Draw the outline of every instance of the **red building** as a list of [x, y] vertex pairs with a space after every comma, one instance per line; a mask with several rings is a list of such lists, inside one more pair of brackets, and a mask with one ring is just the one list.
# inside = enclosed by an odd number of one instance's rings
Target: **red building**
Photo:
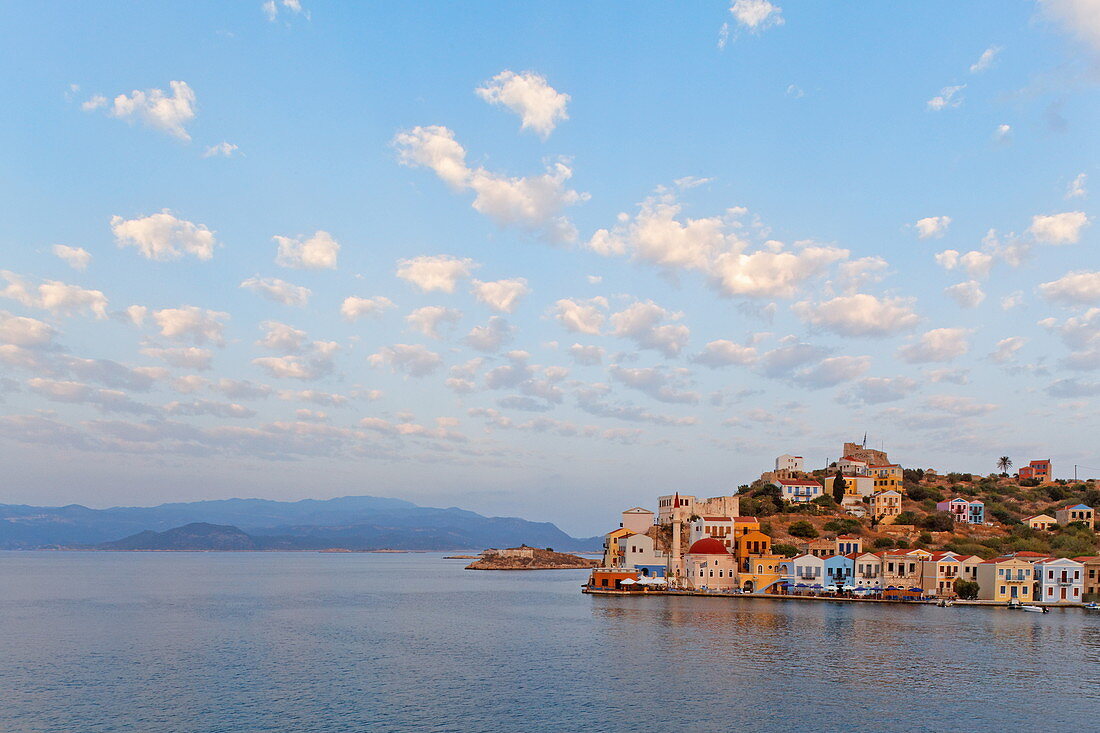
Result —
[[1045, 459], [1041, 460], [1032, 460], [1028, 466], [1024, 466], [1019, 469], [1019, 479], [1037, 478], [1044, 483], [1052, 481], [1052, 467], [1050, 459]]

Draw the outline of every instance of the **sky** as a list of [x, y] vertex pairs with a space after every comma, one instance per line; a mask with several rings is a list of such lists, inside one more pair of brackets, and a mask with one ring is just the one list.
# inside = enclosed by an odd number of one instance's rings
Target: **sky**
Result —
[[842, 442], [864, 439], [904, 466], [990, 473], [998, 457], [1053, 459], [1055, 476], [1100, 475], [1095, 440], [1100, 379], [1100, 165], [1100, 0], [1018, 2], [834, 3], [752, 0], [704, 3], [365, 4], [302, 0], [3, 4], [0, 13], [0, 91], [8, 102], [0, 137], [0, 502], [104, 507], [241, 496], [292, 499], [369, 494], [556, 523], [574, 535], [604, 532], [620, 510], [674, 491], [715, 497], [752, 481], [782, 453], [801, 454], [812, 469], [839, 457]]

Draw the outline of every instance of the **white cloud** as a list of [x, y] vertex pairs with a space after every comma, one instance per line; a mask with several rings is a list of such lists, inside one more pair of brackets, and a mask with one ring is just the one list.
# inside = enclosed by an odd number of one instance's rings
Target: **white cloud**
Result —
[[57, 333], [52, 326], [36, 319], [25, 317], [16, 316], [6, 311], [0, 310], [0, 343], [20, 347], [30, 347], [43, 346], [49, 344]]
[[687, 325], [662, 322], [679, 320], [685, 315], [681, 312], [671, 312], [650, 301], [638, 301], [609, 318], [615, 337], [631, 339], [641, 348], [656, 350], [669, 357], [677, 356], [686, 344], [691, 333]]
[[532, 129], [545, 140], [560, 121], [568, 120], [566, 106], [570, 99], [569, 95], [557, 91], [549, 85], [543, 76], [530, 71], [517, 74], [509, 70], [504, 70], [483, 86], [476, 89], [476, 93], [488, 103], [503, 105], [521, 117], [523, 129]]
[[440, 329], [441, 325], [454, 325], [463, 317], [461, 311], [439, 306], [426, 306], [416, 309], [406, 316], [406, 321], [409, 327], [431, 338], [437, 339], [441, 338]]
[[279, 236], [272, 237], [278, 246], [275, 262], [279, 266], [296, 269], [336, 269], [340, 246], [327, 231], [317, 230], [313, 236], [305, 240]]
[[1062, 25], [1068, 31], [1092, 46], [1096, 51], [1100, 51], [1100, 15], [1095, 0], [1039, 0], [1044, 13], [1049, 17]]
[[466, 151], [454, 138], [454, 133], [444, 126], [426, 126], [399, 133], [394, 140], [401, 163], [413, 167], [424, 166], [432, 169], [438, 177], [457, 191], [470, 190], [476, 194], [472, 205], [475, 210], [491, 218], [500, 226], [515, 226], [539, 235], [552, 242], [570, 242], [576, 240], [576, 230], [571, 221], [562, 214], [564, 208], [587, 200], [589, 195], [566, 188], [565, 183], [572, 175], [572, 169], [564, 162], [553, 163], [543, 175], [528, 177], [509, 177], [480, 168], [468, 168], [465, 159]]
[[604, 356], [604, 351], [601, 347], [592, 345], [583, 345], [575, 343], [569, 348], [569, 352], [575, 363], [579, 365], [588, 366], [601, 364]]
[[215, 145], [207, 147], [202, 154], [202, 158], [219, 157], [232, 157], [238, 149], [238, 146], [224, 141]]
[[1027, 231], [1040, 243], [1055, 245], [1074, 244], [1079, 241], [1081, 230], [1091, 222], [1084, 212], [1077, 211], [1050, 215], [1037, 215], [1032, 218], [1032, 222]]
[[940, 238], [945, 234], [952, 221], [951, 217], [945, 216], [937, 216], [933, 217], [926, 217], [918, 220], [914, 225], [918, 232], [918, 239]]
[[130, 305], [119, 316], [125, 320], [128, 320], [131, 324], [139, 327], [143, 325], [149, 309], [145, 306], [135, 305]]
[[576, 301], [569, 299], [561, 299], [556, 302], [553, 308], [555, 318], [569, 331], [595, 335], [599, 335], [605, 319], [604, 311], [609, 307], [606, 299], [599, 296], [588, 300]]
[[947, 249], [934, 255], [935, 262], [946, 270], [964, 269], [971, 277], [980, 278], [988, 275], [995, 260], [994, 254], [973, 250], [960, 254], [957, 250]]
[[505, 319], [499, 316], [493, 316], [485, 326], [475, 326], [465, 337], [464, 342], [470, 347], [483, 352], [495, 352], [505, 343], [509, 342], [513, 338], [514, 329]]
[[994, 135], [994, 139], [1001, 142], [1007, 141], [1011, 135], [1012, 129], [1011, 125], [1003, 123], [995, 127]]
[[990, 359], [997, 363], [1006, 363], [1014, 360], [1017, 352], [1026, 344], [1028, 339], [1021, 337], [1009, 337], [998, 341], [995, 351], [990, 354]]
[[940, 111], [947, 108], [954, 108], [960, 106], [963, 100], [959, 94], [967, 85], [948, 86], [943, 88], [938, 95], [928, 100], [926, 104], [928, 109], [934, 111]]
[[477, 300], [487, 305], [496, 312], [509, 313], [514, 312], [520, 300], [531, 291], [527, 286], [527, 280], [523, 278], [514, 278], [488, 282], [474, 280], [472, 291]]
[[141, 255], [151, 260], [166, 261], [179, 259], [185, 254], [191, 254], [201, 260], [208, 260], [213, 257], [214, 247], [218, 244], [213, 233], [206, 226], [179, 219], [172, 215], [167, 208], [160, 212], [146, 217], [128, 220], [116, 215], [111, 218], [110, 225], [119, 247], [131, 246], [136, 247]]
[[979, 73], [988, 69], [992, 66], [995, 59], [1002, 49], [997, 46], [991, 46], [984, 51], [975, 63], [971, 65], [969, 69], [971, 73]]
[[257, 275], [240, 283], [240, 288], [250, 290], [269, 300], [291, 306], [298, 306], [303, 307], [307, 305], [312, 293], [308, 288], [291, 284], [278, 278], [261, 278]]
[[962, 328], [938, 328], [926, 332], [915, 342], [898, 349], [897, 354], [899, 358], [910, 363], [944, 362], [966, 354], [969, 350], [968, 338], [970, 330]]
[[960, 307], [967, 308], [973, 308], [978, 306], [984, 301], [986, 296], [984, 292], [981, 288], [980, 283], [974, 280], [971, 280], [950, 286], [944, 289], [944, 293], [955, 301]]
[[81, 104], [81, 109], [86, 112], [90, 112], [108, 106], [108, 99], [102, 95], [94, 95]]
[[153, 412], [152, 408], [134, 401], [124, 392], [118, 390], [96, 389], [80, 382], [57, 380], [42, 378], [32, 378], [25, 383], [32, 392], [52, 401], [67, 403], [92, 405], [104, 412], [119, 412], [135, 414], [145, 414]]
[[149, 126], [167, 133], [181, 140], [189, 142], [191, 138], [185, 127], [195, 116], [195, 93], [185, 81], [170, 81], [171, 94], [161, 89], [135, 90], [129, 95], [119, 94], [113, 101], [110, 114], [118, 119], [132, 120], [137, 119]]
[[210, 368], [213, 355], [211, 351], [207, 349], [195, 347], [160, 348], [151, 347], [140, 350], [143, 355], [163, 361], [171, 366], [200, 370], [206, 370]]
[[175, 340], [190, 341], [199, 345], [210, 342], [220, 345], [224, 343], [224, 321], [230, 317], [228, 313], [207, 310], [194, 306], [185, 306], [178, 308], [164, 309], [153, 312], [153, 317], [163, 337]]
[[735, 0], [731, 5], [729, 10], [739, 26], [743, 27], [753, 32], [758, 32], [773, 26], [783, 25], [782, 9], [767, 0]]
[[1100, 272], [1079, 271], [1069, 273], [1057, 280], [1040, 284], [1039, 289], [1042, 295], [1049, 300], [1070, 305], [1087, 305], [1100, 303]]
[[[253, 359], [251, 363], [264, 369], [273, 377], [312, 380], [329, 374], [333, 368], [333, 359], [339, 348], [338, 343], [315, 341], [310, 344], [310, 353], [305, 356], [295, 354], [278, 357], [264, 357]], [[281, 344], [277, 340], [271, 345], [275, 348], [284, 347], [294, 348], [297, 338], [297, 333], [286, 334], [285, 343]]]
[[383, 347], [376, 353], [368, 357], [368, 362], [373, 366], [387, 365], [395, 372], [400, 372], [413, 377], [421, 377], [431, 374], [441, 366], [442, 360], [438, 354], [432, 352], [422, 345], [395, 344], [391, 347]]
[[961, 417], [981, 416], [995, 410], [999, 407], [994, 404], [980, 403], [971, 397], [948, 395], [934, 395], [927, 398], [925, 402], [930, 408]]
[[732, 365], [752, 365], [757, 359], [757, 351], [754, 347], [740, 345], [728, 340], [721, 339], [708, 342], [702, 352], [692, 357], [691, 361], [713, 368], [717, 368]]
[[364, 316], [374, 316], [396, 307], [392, 301], [382, 295], [369, 298], [363, 298], [356, 296], [349, 296], [341, 304], [341, 314], [344, 319], [353, 322]]
[[180, 415], [191, 416], [208, 415], [225, 418], [250, 418], [256, 415], [255, 410], [236, 403], [226, 403], [201, 399], [188, 402], [173, 401], [164, 406], [165, 412], [170, 415]]
[[[270, 22], [274, 22], [278, 19], [279, 13], [279, 5], [291, 12], [295, 14], [301, 14], [303, 11], [301, 0], [264, 0], [260, 7]], [[308, 11], [305, 15], [308, 20], [309, 16]]]
[[759, 371], [766, 376], [774, 378], [783, 378], [788, 377], [793, 369], [826, 356], [829, 352], [824, 348], [801, 342], [792, 336], [783, 339], [781, 346], [764, 353], [758, 362]]
[[1071, 182], [1067, 188], [1065, 198], [1082, 198], [1088, 195], [1086, 187], [1087, 181], [1087, 173], [1080, 173]]
[[276, 321], [265, 321], [259, 325], [265, 332], [263, 337], [257, 341], [256, 345], [281, 354], [295, 354], [301, 352], [308, 342], [307, 332]]
[[701, 398], [698, 392], [683, 390], [681, 384], [683, 380], [670, 374], [665, 370], [654, 368], [625, 368], [614, 364], [609, 367], [609, 373], [613, 379], [629, 387], [640, 391], [659, 401], [674, 404], [697, 404]]
[[599, 229], [588, 242], [589, 249], [606, 256], [626, 254], [669, 270], [680, 268], [698, 270], [707, 275], [711, 284], [724, 295], [760, 298], [792, 298], [805, 281], [824, 272], [828, 266], [849, 256], [848, 250], [806, 242], [796, 242], [793, 249], [787, 250], [781, 242], [770, 240], [760, 249], [751, 251], [747, 240], [742, 237], [744, 209], [732, 207], [724, 216], [678, 220], [682, 207], [671, 193], [660, 189], [657, 194], [646, 199], [633, 219], [627, 214], [619, 214], [620, 224], [611, 230]]
[[91, 311], [99, 320], [107, 317], [108, 300], [101, 291], [87, 289], [57, 281], [47, 280], [36, 286], [31, 285], [18, 275], [10, 271], [0, 270], [0, 277], [7, 281], [7, 285], [0, 291], [0, 297], [13, 299], [25, 306], [46, 310], [58, 315], [70, 315], [84, 311]]
[[67, 263], [73, 269], [82, 271], [86, 269], [92, 258], [91, 254], [82, 248], [73, 247], [57, 244], [51, 248], [52, 253]]
[[794, 304], [791, 309], [798, 317], [808, 324], [845, 336], [859, 336], [882, 337], [896, 334], [915, 326], [921, 319], [913, 312], [911, 299], [893, 298], [880, 298], [867, 294], [846, 295], [818, 304], [803, 302]]
[[1023, 303], [1023, 293], [1019, 291], [1016, 291], [1002, 298], [1000, 302], [1001, 308], [1004, 310], [1010, 310], [1013, 308], [1017, 307]]
[[816, 365], [796, 371], [793, 376], [794, 381], [805, 386], [816, 389], [829, 387], [853, 380], [865, 373], [871, 367], [871, 358], [866, 356], [838, 356], [824, 359]]
[[469, 277], [473, 269], [480, 266], [471, 259], [461, 259], [446, 255], [435, 255], [433, 256], [423, 256], [398, 261], [397, 277], [412, 283], [425, 292], [438, 291], [453, 293], [458, 280]]
[[913, 379], [906, 377], [885, 378], [877, 377], [867, 377], [858, 381], [850, 391], [843, 396], [843, 401], [855, 401], [870, 404], [876, 404], [900, 400], [904, 398], [917, 389], [918, 383]]

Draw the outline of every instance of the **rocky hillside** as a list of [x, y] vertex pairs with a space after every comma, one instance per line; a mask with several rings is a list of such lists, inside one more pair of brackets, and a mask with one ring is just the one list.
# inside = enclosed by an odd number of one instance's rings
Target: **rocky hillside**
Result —
[[549, 569], [581, 569], [599, 566], [599, 561], [570, 554], [555, 552], [550, 549], [518, 548], [512, 548], [516, 550], [531, 550], [531, 557], [520, 557], [485, 553], [477, 560], [466, 567], [466, 569], [483, 570], [526, 570]]

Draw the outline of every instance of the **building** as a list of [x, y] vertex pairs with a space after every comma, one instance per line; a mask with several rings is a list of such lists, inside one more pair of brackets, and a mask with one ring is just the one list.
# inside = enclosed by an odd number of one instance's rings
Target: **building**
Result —
[[834, 540], [822, 538], [822, 539], [813, 540], [802, 543], [799, 546], [801, 553], [823, 558], [836, 554], [836, 544]]
[[620, 527], [624, 528], [636, 533], [645, 534], [654, 524], [654, 513], [650, 510], [639, 507], [634, 507], [622, 512]]
[[1055, 511], [1056, 522], [1063, 527], [1073, 522], [1083, 522], [1090, 528], [1095, 528], [1095, 513], [1093, 509], [1083, 504], [1066, 507]]
[[900, 464], [871, 464], [867, 467], [874, 481], [874, 491], [889, 490], [901, 490], [903, 481], [903, 470]]
[[984, 524], [984, 503], [978, 500], [970, 501], [956, 497], [956, 498], [936, 503], [936, 509], [951, 514], [955, 522], [959, 523], [978, 524]]
[[1045, 514], [1041, 514], [1025, 518], [1022, 522], [1032, 529], [1046, 531], [1050, 530], [1051, 525], [1055, 524], [1058, 521], [1053, 517]]
[[787, 590], [796, 592], [807, 590], [819, 590], [824, 587], [825, 577], [825, 559], [814, 555], [805, 554], [789, 559], [790, 575], [784, 577], [790, 585]]
[[824, 559], [825, 575], [825, 583], [826, 587], [834, 585], [841, 591], [846, 586], [855, 587], [853, 582], [855, 553], [848, 555], [833, 555]]
[[981, 557], [961, 555], [952, 552], [937, 552], [922, 563], [922, 585], [925, 595], [950, 598], [956, 596], [956, 583], [959, 579], [972, 580], [969, 576], [976, 572], [977, 565], [981, 563]]
[[1085, 564], [1066, 558], [1047, 558], [1034, 562], [1038, 595], [1036, 600], [1045, 603], [1080, 603], [1084, 594]]
[[661, 525], [676, 521], [686, 521], [693, 517], [700, 516], [718, 516], [735, 517], [739, 515], [739, 499], [736, 495], [713, 497], [705, 499], [699, 499], [694, 496], [677, 494], [658, 497], [658, 521]]
[[[654, 538], [646, 534], [633, 533], [619, 538], [617, 542], [619, 553], [617, 559], [617, 567], [639, 569], [645, 575], [665, 575], [664, 569], [668, 566], [669, 554], [657, 549]], [[655, 571], [660, 567], [660, 572]]]
[[885, 587], [893, 586], [907, 588], [916, 587], [923, 588], [922, 581], [923, 562], [931, 557], [931, 553], [926, 550], [890, 550], [878, 553], [882, 564], [882, 582]]
[[806, 503], [823, 495], [823, 486], [816, 481], [805, 479], [777, 479], [772, 483], [779, 488], [783, 499], [793, 503]]
[[771, 537], [759, 531], [752, 531], [737, 536], [735, 541], [734, 554], [739, 571], [745, 573], [750, 572], [750, 561], [753, 557], [772, 554], [771, 549]]
[[1019, 556], [1013, 557], [1004, 556], [985, 561], [977, 569], [977, 580], [979, 587], [978, 598], [982, 600], [1004, 602], [1013, 601], [1032, 601], [1035, 583], [1033, 563]]
[[851, 457], [846, 456], [837, 461], [836, 468], [846, 475], [865, 476], [871, 475], [868, 468], [868, 463]]
[[748, 569], [739, 573], [738, 581], [743, 591], [749, 593], [777, 592], [781, 578], [781, 565], [784, 560], [783, 556], [772, 554], [763, 554], [750, 557]]
[[628, 579], [636, 581], [638, 576], [637, 571], [618, 568], [612, 568], [602, 567], [600, 568], [594, 568], [591, 573], [588, 585], [592, 588], [624, 590], [632, 586], [623, 586], [622, 581]]
[[734, 531], [735, 535], [740, 535], [752, 531], [760, 531], [760, 521], [755, 517], [734, 517]]
[[1050, 459], [1043, 459], [1041, 460], [1033, 460], [1026, 466], [1020, 468], [1018, 474], [1019, 479], [1025, 479], [1036, 478], [1042, 483], [1048, 483], [1052, 481], [1052, 465]]
[[870, 504], [872, 516], [884, 524], [892, 524], [896, 516], [901, 513], [901, 508], [902, 496], [898, 491], [892, 490], [887, 490], [874, 493], [871, 497]]
[[704, 538], [692, 544], [684, 557], [684, 579], [690, 587], [699, 590], [729, 591], [738, 588], [736, 560], [719, 540], [712, 538]]
[[872, 553], [861, 553], [854, 558], [853, 585], [857, 587], [876, 588], [882, 588], [882, 559], [879, 555]]
[[[863, 497], [870, 497], [874, 492], [874, 479], [870, 475], [852, 474], [844, 473], [845, 489], [842, 504], [861, 504]], [[827, 475], [823, 478], [825, 494], [833, 496], [833, 488], [836, 478], [835, 474]]]
[[709, 516], [697, 518], [689, 524], [690, 532], [689, 543], [692, 544], [697, 541], [709, 537], [720, 540], [729, 551], [732, 547], [732, 543], [736, 525], [734, 518], [726, 516]]
[[795, 456], [788, 454], [783, 454], [775, 459], [775, 472], [782, 477], [785, 472], [788, 478], [795, 473], [800, 473], [804, 472], [804, 460], [802, 456]]
[[1072, 559], [1083, 564], [1083, 600], [1088, 601], [1093, 601], [1100, 600], [1100, 556], [1080, 556]]
[[620, 540], [634, 533], [631, 530], [621, 527], [605, 535], [604, 543], [604, 555], [602, 565], [604, 567], [623, 567], [623, 555], [620, 543]]
[[864, 462], [869, 465], [874, 464], [888, 464], [889, 460], [886, 452], [867, 448], [861, 444], [847, 442], [843, 444], [841, 455], [845, 457]]
[[835, 554], [840, 555], [846, 555], [854, 553], [859, 554], [863, 554], [863, 541], [861, 537], [850, 535], [841, 535], [835, 538]]

